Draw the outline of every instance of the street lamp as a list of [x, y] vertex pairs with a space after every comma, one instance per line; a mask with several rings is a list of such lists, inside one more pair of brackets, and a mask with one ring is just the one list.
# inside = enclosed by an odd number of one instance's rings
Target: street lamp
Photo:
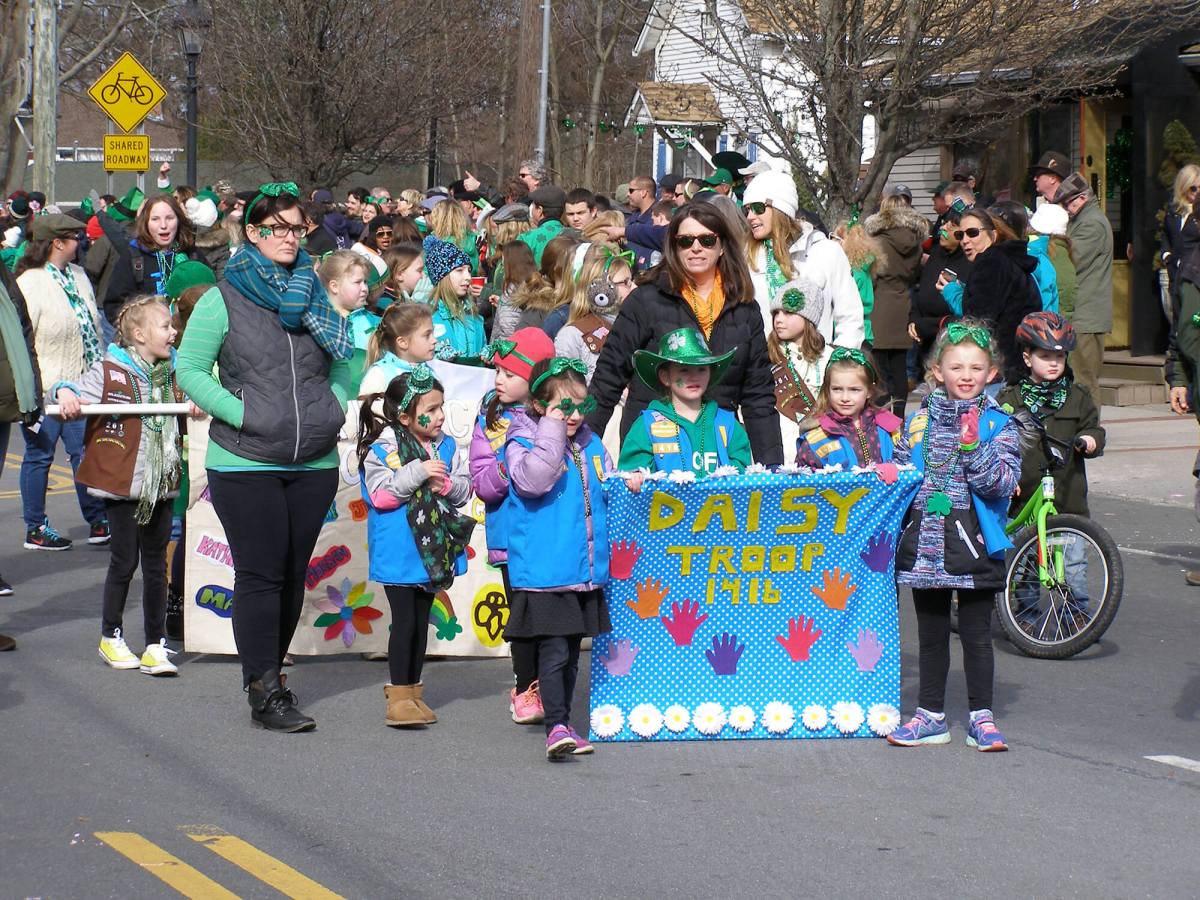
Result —
[[204, 33], [211, 24], [211, 19], [195, 0], [187, 0], [176, 17], [176, 28], [182, 52], [187, 60], [187, 104], [186, 121], [187, 183], [193, 187], [198, 187], [197, 165], [198, 161], [198, 102], [197, 63], [203, 47]]

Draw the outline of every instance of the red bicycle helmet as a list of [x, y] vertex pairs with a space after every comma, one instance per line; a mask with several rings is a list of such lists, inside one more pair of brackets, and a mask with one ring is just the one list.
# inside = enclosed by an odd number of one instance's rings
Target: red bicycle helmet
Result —
[[1073, 351], [1076, 346], [1076, 335], [1073, 326], [1059, 314], [1046, 311], [1028, 313], [1017, 327], [1015, 335], [1017, 344], [1022, 347], [1058, 351]]

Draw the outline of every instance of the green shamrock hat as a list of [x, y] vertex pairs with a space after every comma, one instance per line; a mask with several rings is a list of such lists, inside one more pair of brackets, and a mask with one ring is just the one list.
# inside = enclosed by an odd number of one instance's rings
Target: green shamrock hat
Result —
[[134, 186], [117, 202], [108, 206], [107, 211], [110, 217], [118, 221], [132, 221], [136, 216], [137, 212], [145, 198], [144, 192]]
[[680, 328], [661, 337], [658, 354], [648, 350], [637, 350], [634, 354], [634, 366], [641, 380], [658, 394], [661, 389], [658, 379], [658, 371], [664, 364], [671, 363], [694, 366], [711, 366], [710, 386], [719, 383], [729, 366], [736, 351], [732, 350], [720, 355], [714, 355], [700, 332], [692, 328]]

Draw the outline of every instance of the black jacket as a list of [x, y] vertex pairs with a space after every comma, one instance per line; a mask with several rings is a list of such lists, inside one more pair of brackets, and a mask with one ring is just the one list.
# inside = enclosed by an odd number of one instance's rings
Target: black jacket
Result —
[[[1181, 267], [1186, 262], [1191, 262], [1200, 248], [1200, 225], [1195, 214], [1190, 214], [1186, 221], [1170, 206], [1164, 212], [1162, 235], [1160, 247], [1162, 258], [1170, 277], [1172, 293], [1178, 308], [1178, 281]], [[1193, 277], [1187, 280], [1194, 280], [1195, 262], [1188, 268]]]
[[[601, 352], [590, 389], [598, 404], [588, 423], [597, 434], [602, 434], [626, 386], [630, 387], [621, 424], [622, 438], [655, 395], [636, 375], [633, 366], [633, 352], [642, 348], [658, 352], [661, 336], [684, 327], [700, 330], [699, 323], [688, 304], [672, 287], [664, 272], [656, 282], [641, 285], [625, 301]], [[740, 411], [756, 461], [767, 466], [783, 464], [782, 440], [762, 317], [752, 294], [740, 300], [728, 298], [708, 342], [713, 353], [736, 352], [721, 382], [709, 389], [709, 397], [727, 410]]]
[[[116, 254], [110, 258], [111, 270], [104, 297], [99, 298], [103, 312], [108, 321], [115, 324], [117, 314], [125, 301], [136, 294], [149, 293], [162, 293], [158, 280], [159, 268], [156, 254], [141, 247], [136, 240], [131, 238], [125, 226], [101, 211], [96, 217], [105, 235], [97, 243], [108, 241]], [[207, 263], [205, 254], [193, 248], [183, 254], [190, 259]], [[104, 279], [104, 274], [100, 272], [97, 283]]]
[[959, 281], [965, 284], [972, 270], [972, 265], [959, 246], [953, 253], [948, 253], [935, 238], [927, 260], [922, 268], [919, 282], [910, 310], [909, 321], [916, 326], [920, 339], [922, 353], [927, 352], [940, 329], [942, 320], [954, 314], [936, 287], [937, 280], [943, 269], [949, 268], [955, 272]]
[[1024, 241], [1004, 241], [993, 245], [975, 258], [970, 276], [964, 284], [963, 315], [987, 321], [997, 340], [1003, 359], [1003, 378], [1008, 383], [1016, 383], [1026, 374], [1026, 368], [1016, 346], [1015, 330], [1025, 315], [1042, 309], [1040, 292], [1032, 275], [1037, 265], [1036, 260], [1029, 255]]

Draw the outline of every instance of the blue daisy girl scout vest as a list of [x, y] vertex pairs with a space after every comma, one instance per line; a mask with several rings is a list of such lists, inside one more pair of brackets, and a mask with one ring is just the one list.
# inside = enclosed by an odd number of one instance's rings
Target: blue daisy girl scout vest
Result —
[[[860, 464], [852, 439], [844, 435], [830, 434], [819, 426], [803, 433], [797, 443], [798, 446], [806, 442], [814, 454], [827, 466], [839, 465], [848, 470]], [[903, 427], [903, 422], [897, 418], [898, 426], [894, 431], [890, 432], [882, 426], [875, 425], [879, 444], [881, 462], [890, 462], [893, 458], [895, 443], [900, 437]]]
[[699, 449], [693, 448], [688, 435], [678, 424], [660, 412], [648, 409], [641, 413], [641, 424], [649, 432], [651, 449], [654, 456], [656, 471], [700, 471], [710, 475], [717, 467], [730, 465], [729, 443], [739, 423], [731, 411], [718, 407], [713, 420], [712, 449], [705, 448], [702, 458]]

